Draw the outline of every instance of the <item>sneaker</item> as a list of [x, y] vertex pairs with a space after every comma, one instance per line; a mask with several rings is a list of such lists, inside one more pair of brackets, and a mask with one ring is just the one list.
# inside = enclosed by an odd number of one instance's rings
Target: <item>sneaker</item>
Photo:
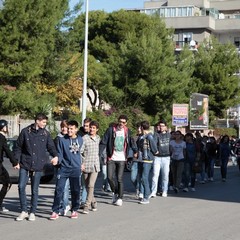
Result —
[[30, 213], [28, 220], [31, 221], [35, 221], [35, 214], [34, 213]]
[[149, 202], [150, 204], [149, 199], [146, 199], [144, 198], [138, 203], [143, 204], [149, 204]]
[[169, 186], [169, 190], [173, 191], [174, 190], [173, 186]]
[[87, 205], [86, 204], [82, 212], [84, 214], [89, 214], [89, 209]]
[[112, 204], [116, 204], [115, 203], [117, 200], [117, 194], [113, 193], [112, 198]]
[[167, 192], [163, 192], [162, 195], [162, 197], [167, 197]]
[[80, 207], [78, 208], [80, 209], [84, 209], [85, 205], [85, 203], [81, 203]]
[[8, 209], [4, 207], [0, 207], [0, 213], [10, 212], [9, 211]]
[[139, 193], [139, 199], [143, 199], [143, 193]]
[[183, 191], [184, 192], [188, 192], [188, 188], [184, 188]]
[[66, 216], [68, 212], [71, 208], [69, 205], [67, 205], [64, 211], [64, 216]]
[[21, 221], [27, 218], [29, 217], [27, 216], [29, 216], [27, 212], [23, 211], [22, 211], [18, 217], [17, 216], [16, 221]]
[[72, 211], [71, 218], [72, 219], [77, 219], [78, 217], [78, 213], [76, 211]]
[[203, 180], [199, 182], [201, 183], [199, 184], [205, 184], [205, 181]]
[[51, 220], [55, 220], [59, 218], [59, 215], [57, 213], [53, 212], [49, 219]]
[[94, 211], [97, 211], [97, 202], [93, 202], [91, 203], [92, 211], [96, 212]]
[[192, 189], [191, 187], [191, 191], [194, 192], [197, 190], [193, 187]]
[[222, 178], [222, 182], [226, 182], [226, 178]]
[[156, 198], [156, 194], [151, 193], [149, 197], [150, 198]]
[[210, 180], [212, 182], [215, 180], [211, 177]]
[[158, 193], [155, 195], [160, 196], [162, 195], [162, 192], [156, 192]]
[[179, 189], [178, 188], [174, 188], [174, 192], [177, 193], [179, 192]]
[[118, 200], [114, 203], [116, 206], [122, 206], [123, 202], [122, 199], [118, 198], [120, 199], [116, 199]]

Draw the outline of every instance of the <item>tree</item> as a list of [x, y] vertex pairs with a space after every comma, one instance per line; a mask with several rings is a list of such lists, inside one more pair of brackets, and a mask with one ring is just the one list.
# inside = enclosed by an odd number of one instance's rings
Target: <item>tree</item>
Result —
[[211, 39], [211, 45], [206, 42], [200, 47], [195, 59], [195, 70], [193, 76], [198, 87], [198, 92], [200, 93], [209, 95], [209, 108], [212, 114], [217, 117], [222, 117], [225, 115], [224, 112], [227, 108], [235, 106], [239, 103], [240, 90], [239, 85], [239, 77], [235, 74], [240, 68], [240, 60], [237, 52], [236, 47], [231, 44], [221, 44], [215, 39]]
[[19, 1], [11, 0], [5, 0], [0, 13], [0, 75], [1, 83], [17, 86], [24, 82], [35, 81], [44, 71], [44, 65], [50, 53], [55, 50], [55, 43], [56, 26], [59, 24], [68, 8], [68, 0], [57, 0], [53, 1], [41, 0], [42, 1], [26, 0]]

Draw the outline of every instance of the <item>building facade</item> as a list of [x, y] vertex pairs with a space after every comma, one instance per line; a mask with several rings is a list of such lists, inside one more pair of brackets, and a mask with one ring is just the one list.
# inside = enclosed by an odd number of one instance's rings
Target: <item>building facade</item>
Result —
[[225, 43], [230, 42], [236, 45], [237, 48], [240, 49], [240, 0], [197, 0], [193, 1], [189, 0], [149, 0], [144, 2], [144, 7], [141, 9], [134, 9], [136, 10], [149, 15], [156, 14], [164, 19], [167, 28], [174, 28], [174, 35], [173, 37], [176, 44], [176, 48], [181, 48], [186, 44], [191, 45], [195, 44], [197, 48], [198, 43], [201, 43], [204, 39], [208, 39], [212, 35], [218, 39], [220, 43]]

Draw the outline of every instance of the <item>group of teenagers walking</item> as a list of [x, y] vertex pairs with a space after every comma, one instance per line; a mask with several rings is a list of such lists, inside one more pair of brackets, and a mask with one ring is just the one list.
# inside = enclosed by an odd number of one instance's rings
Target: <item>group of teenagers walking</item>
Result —
[[[38, 196], [40, 180], [44, 165], [48, 158], [46, 151], [52, 156], [51, 162], [56, 168], [56, 184], [50, 220], [55, 220], [71, 211], [70, 218], [74, 219], [78, 218], [80, 203], [83, 214], [88, 214], [89, 210], [97, 211], [97, 202], [94, 196], [94, 188], [100, 168], [100, 159], [104, 156], [103, 164], [106, 168], [107, 182], [112, 193], [112, 205], [123, 206], [123, 177], [126, 161], [129, 156], [129, 152], [132, 152], [133, 162], [131, 172], [131, 180], [135, 187], [140, 204], [149, 204], [149, 199], [159, 194], [163, 197], [167, 197], [169, 186], [178, 194], [181, 184], [183, 184], [183, 190], [188, 191], [189, 184], [194, 192], [196, 174], [193, 169], [196, 159], [203, 157], [206, 145], [201, 137], [194, 139], [192, 133], [187, 133], [184, 140], [180, 131], [169, 133], [165, 121], [161, 120], [156, 124], [154, 134], [150, 130], [150, 125], [148, 121], [142, 121], [136, 125], [137, 134], [133, 136], [127, 125], [128, 119], [126, 115], [120, 115], [116, 123], [112, 123], [105, 132], [102, 138], [98, 135], [99, 123], [88, 118], [84, 119], [84, 126], [79, 129], [78, 122], [74, 120], [61, 122], [61, 131], [53, 141], [46, 127], [48, 117], [42, 113], [38, 113], [35, 118], [35, 122], [22, 130], [19, 136], [13, 154], [9, 149], [6, 142], [7, 126], [7, 121], [0, 119], [0, 152], [1, 156], [0, 165], [0, 175], [3, 185], [0, 195], [0, 212], [8, 211], [2, 204], [10, 184], [10, 178], [2, 163], [4, 151], [16, 170], [19, 170], [19, 179], [18, 188], [21, 212], [15, 220], [20, 221], [27, 219], [34, 222], [38, 203]], [[212, 148], [212, 158], [207, 167], [209, 179], [213, 180], [213, 163], [215, 156], [213, 143]], [[29, 208], [27, 203], [26, 188], [29, 178], [31, 183], [31, 198]], [[71, 194], [71, 208], [68, 203], [69, 189]], [[227, 157], [226, 149], [224, 144], [223, 158]], [[226, 173], [223, 168], [223, 179], [226, 179]], [[153, 168], [153, 175], [150, 181], [150, 172]]]

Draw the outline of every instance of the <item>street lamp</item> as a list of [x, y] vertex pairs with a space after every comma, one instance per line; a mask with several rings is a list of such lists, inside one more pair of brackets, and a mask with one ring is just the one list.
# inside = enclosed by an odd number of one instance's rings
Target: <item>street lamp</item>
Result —
[[86, 0], [85, 3], [86, 8], [85, 8], [86, 13], [85, 20], [85, 35], [84, 52], [84, 72], [83, 85], [82, 102], [82, 124], [83, 126], [83, 122], [86, 117], [87, 103], [87, 82], [88, 58], [88, 14], [89, 10], [88, 9], [89, 7], [88, 0]]

